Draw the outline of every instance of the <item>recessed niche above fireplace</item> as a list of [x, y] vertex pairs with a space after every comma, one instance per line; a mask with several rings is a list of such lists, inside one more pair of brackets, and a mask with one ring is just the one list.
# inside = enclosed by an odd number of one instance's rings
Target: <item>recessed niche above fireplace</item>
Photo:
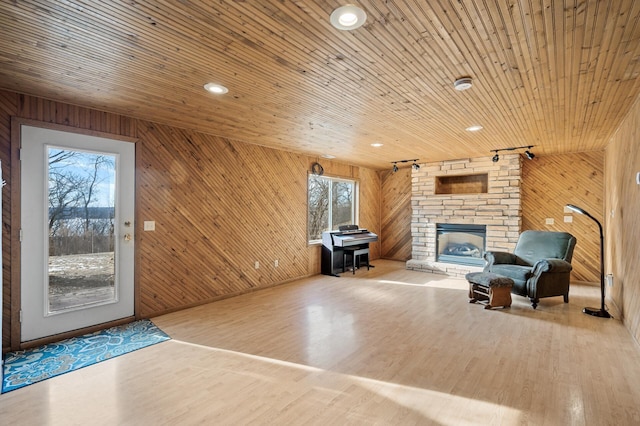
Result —
[[488, 193], [488, 174], [484, 173], [485, 174], [459, 175], [451, 175], [437, 176], [435, 184], [435, 194], [439, 195], [444, 194], [475, 194]]
[[439, 262], [452, 263], [464, 265], [483, 266], [485, 262], [483, 258], [486, 244], [486, 225], [460, 224], [439, 224], [436, 225], [436, 260]]

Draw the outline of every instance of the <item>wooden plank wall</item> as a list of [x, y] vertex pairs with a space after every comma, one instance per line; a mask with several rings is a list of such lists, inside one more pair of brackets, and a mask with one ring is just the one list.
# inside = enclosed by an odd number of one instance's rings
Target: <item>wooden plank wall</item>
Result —
[[[598, 228], [594, 221], [583, 215], [564, 213], [565, 204], [574, 204], [584, 209], [604, 224], [603, 220], [604, 151], [538, 156], [531, 160], [523, 159], [522, 180], [522, 230], [545, 230], [569, 232], [577, 238], [572, 264], [572, 279], [580, 281], [600, 282], [600, 242]], [[565, 224], [563, 216], [572, 216], [573, 222]], [[555, 221], [553, 225], [546, 224], [546, 218], [551, 218]]]
[[[141, 307], [140, 314], [146, 316], [270, 285], [307, 274], [306, 239], [298, 236], [306, 233], [306, 198], [307, 178], [305, 157], [180, 129], [140, 121], [138, 131], [141, 144], [138, 174], [138, 221], [156, 220], [156, 231], [139, 234], [139, 281]], [[278, 267], [273, 266], [276, 259], [280, 262]], [[253, 267], [257, 260], [260, 269]]]
[[[307, 173], [314, 158], [103, 112], [0, 90], [0, 157], [3, 167], [3, 178], [9, 183], [3, 192], [3, 349], [9, 347], [19, 325], [12, 324], [11, 289], [11, 200], [10, 121], [12, 116], [137, 138], [136, 159], [136, 206], [137, 316], [146, 317], [270, 286], [320, 272], [320, 253], [318, 247], [308, 245], [306, 230]], [[379, 234], [380, 181], [375, 171], [334, 162], [323, 162], [326, 174], [359, 179], [361, 224]], [[143, 232], [144, 220], [156, 221], [156, 231]], [[372, 258], [379, 256], [379, 248], [374, 245]], [[260, 269], [253, 268], [256, 261], [260, 263]], [[279, 267], [273, 266], [277, 258]]]
[[606, 289], [608, 297], [612, 299], [621, 313], [623, 321], [636, 341], [640, 343], [640, 264], [639, 260], [640, 250], [640, 185], [635, 181], [640, 170], [640, 98], [625, 119], [606, 149], [605, 166], [605, 175], [606, 195], [605, 199], [606, 223], [606, 272], [613, 274], [613, 286]]
[[366, 204], [361, 202], [359, 214], [360, 221], [359, 226], [377, 234], [379, 237], [379, 241], [375, 243], [371, 243], [369, 248], [371, 259], [375, 259], [380, 258], [380, 239], [382, 239], [381, 232], [380, 218], [381, 196], [381, 183], [379, 174], [371, 169], [361, 168], [360, 179], [360, 200], [367, 200]]
[[10, 95], [5, 92], [0, 91], [0, 140], [2, 144], [2, 149], [0, 149], [0, 160], [2, 163], [2, 177], [8, 184], [1, 190], [2, 202], [2, 273], [3, 281], [2, 290], [3, 294], [2, 301], [2, 349], [6, 348], [10, 345], [11, 309], [11, 292], [10, 279], [12, 270], [11, 265], [11, 210], [10, 206], [11, 180], [9, 178], [11, 174], [11, 157], [8, 143], [11, 137], [11, 115], [14, 115], [18, 109], [18, 97], [14, 95]]
[[411, 222], [412, 209], [411, 202], [412, 168], [400, 168], [395, 174], [390, 170], [380, 172], [382, 200], [381, 205], [381, 254], [383, 258], [403, 261], [410, 260], [412, 251]]

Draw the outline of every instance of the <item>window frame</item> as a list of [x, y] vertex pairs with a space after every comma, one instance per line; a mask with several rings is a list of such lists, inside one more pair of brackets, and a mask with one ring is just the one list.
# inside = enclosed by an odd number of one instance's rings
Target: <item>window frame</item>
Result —
[[[354, 187], [353, 193], [353, 197], [352, 220], [354, 224], [358, 222], [359, 214], [359, 202], [360, 198], [359, 193], [360, 187], [360, 183], [358, 179], [340, 176], [328, 175], [318, 175], [308, 171], [307, 182], [307, 209], [306, 232], [308, 245], [317, 245], [322, 243], [322, 238], [315, 239], [311, 239], [309, 233], [309, 181], [312, 176], [316, 178], [327, 179], [330, 181], [329, 189], [330, 193], [329, 194], [330, 200], [332, 199], [333, 183], [336, 182], [341, 182], [352, 183]], [[333, 203], [329, 202], [328, 208], [329, 212], [328, 222], [331, 229], [332, 219], [332, 213]]]

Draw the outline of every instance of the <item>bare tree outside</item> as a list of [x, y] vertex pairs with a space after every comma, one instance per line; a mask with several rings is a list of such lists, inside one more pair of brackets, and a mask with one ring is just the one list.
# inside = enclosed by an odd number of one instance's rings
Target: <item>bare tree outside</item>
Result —
[[353, 194], [354, 186], [352, 182], [338, 181], [333, 181], [332, 202], [332, 229], [337, 229], [339, 226], [344, 225], [353, 224], [354, 220], [354, 205]]
[[113, 159], [102, 155], [97, 155], [92, 158], [91, 169], [87, 171], [86, 183], [80, 192], [81, 194], [81, 203], [84, 215], [84, 233], [88, 232], [90, 228], [90, 222], [92, 218], [89, 212], [89, 208], [91, 205], [96, 203], [96, 198], [99, 193], [97, 186], [100, 183], [105, 179], [99, 173], [101, 169], [114, 167]]
[[106, 155], [50, 147], [48, 152], [49, 182], [48, 189], [49, 211], [48, 216], [49, 236], [49, 310], [53, 312], [65, 309], [72, 309], [98, 303], [103, 303], [113, 299], [115, 295], [114, 232], [115, 207], [114, 202], [115, 174], [115, 157]]
[[64, 165], [72, 162], [79, 152], [75, 151], [70, 151], [50, 150], [49, 155], [49, 221], [48, 221], [50, 233], [54, 235], [59, 231], [64, 219], [70, 219], [72, 208], [76, 207], [80, 201], [81, 193], [78, 189], [84, 187], [85, 183], [81, 176], [71, 170], [68, 170]]
[[354, 197], [355, 189], [355, 182], [351, 181], [320, 176], [314, 175], [309, 175], [308, 184], [308, 239], [311, 241], [321, 239], [324, 231], [336, 229], [341, 225], [351, 224], [354, 223], [355, 210], [355, 201]]
[[322, 232], [328, 229], [329, 225], [329, 195], [330, 181], [319, 176], [314, 175], [310, 175], [308, 181], [308, 240], [315, 240], [321, 239]]

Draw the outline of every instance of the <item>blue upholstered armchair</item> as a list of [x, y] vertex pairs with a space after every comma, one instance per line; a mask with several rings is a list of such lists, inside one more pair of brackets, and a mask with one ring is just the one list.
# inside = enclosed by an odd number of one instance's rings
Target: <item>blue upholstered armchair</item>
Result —
[[523, 231], [520, 236], [513, 253], [490, 251], [486, 252], [484, 256], [486, 261], [485, 272], [490, 272], [511, 278], [514, 282], [511, 293], [531, 298], [533, 309], [537, 307], [540, 298], [556, 296], [564, 296], [564, 302], [568, 304], [568, 298], [572, 256], [577, 239], [570, 234], [563, 232], [537, 231]]

